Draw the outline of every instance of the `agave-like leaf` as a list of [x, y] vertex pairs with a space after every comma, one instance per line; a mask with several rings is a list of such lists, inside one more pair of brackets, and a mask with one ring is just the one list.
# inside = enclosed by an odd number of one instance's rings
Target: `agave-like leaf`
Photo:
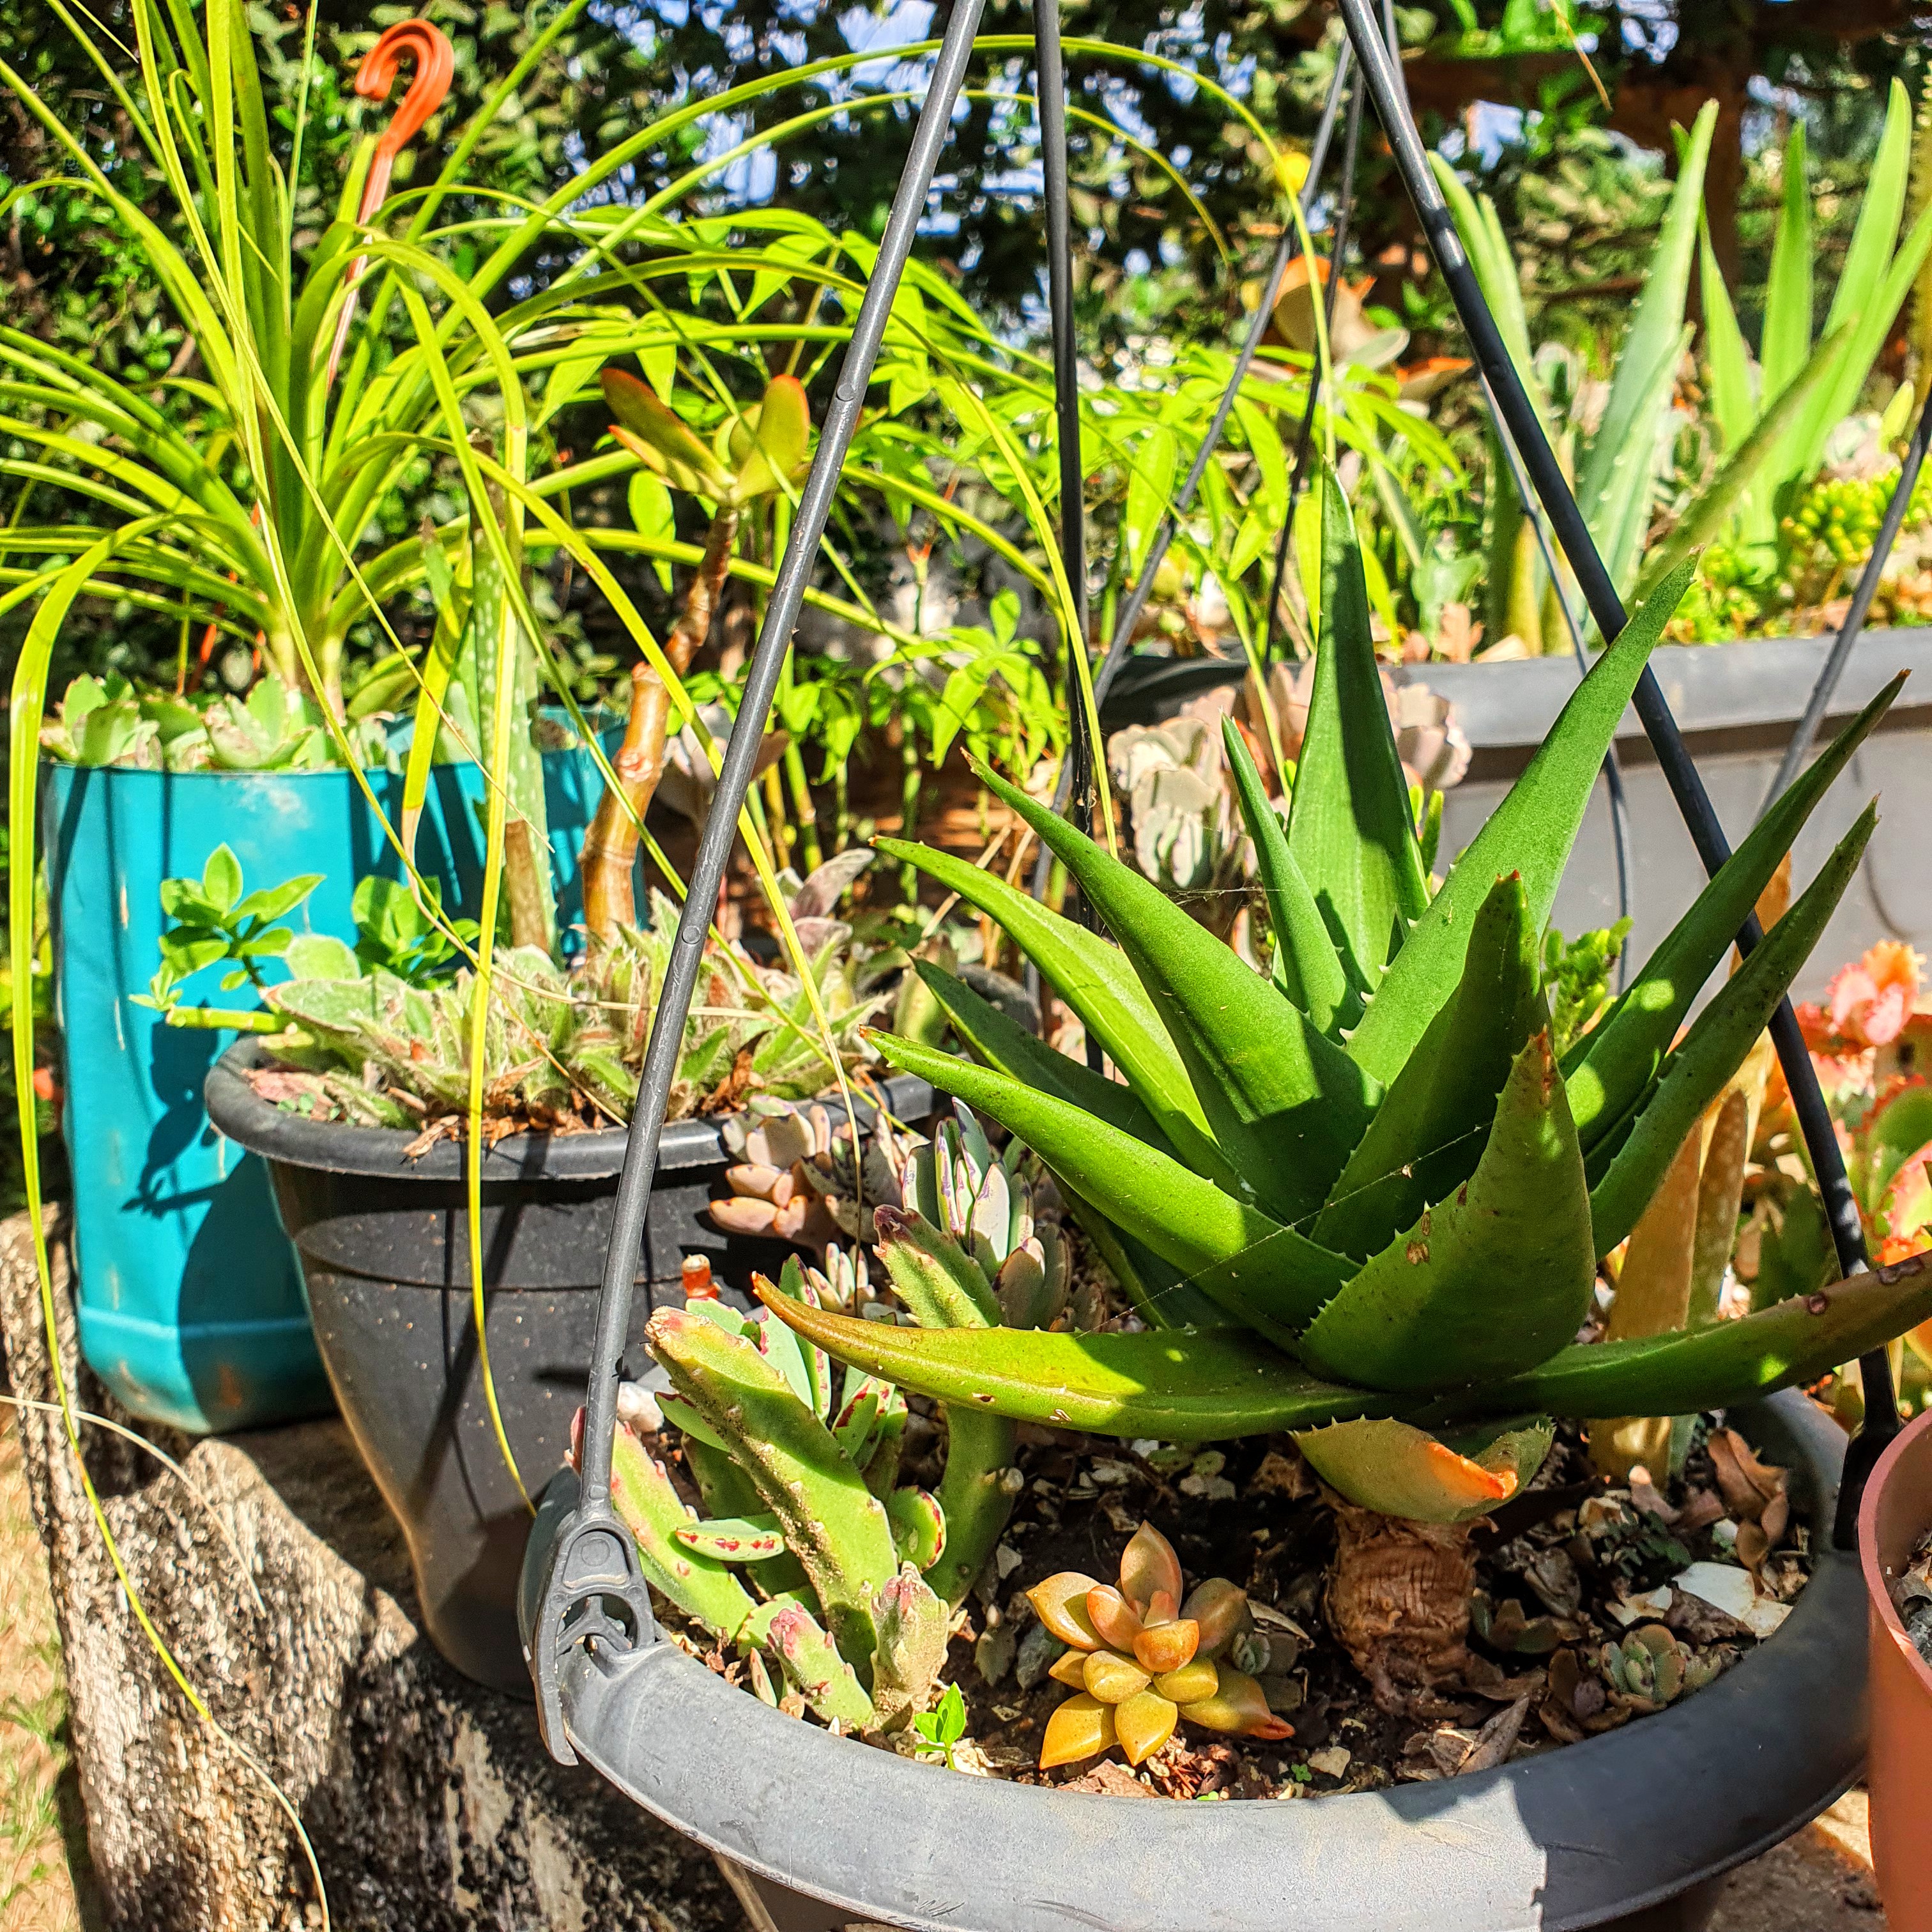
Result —
[[1695, 1021], [1681, 1045], [1666, 1059], [1656, 1088], [1638, 1112], [1590, 1196], [1598, 1255], [1606, 1254], [1630, 1233], [1661, 1182], [1686, 1135], [1736, 1072], [1810, 952], [1852, 878], [1876, 822], [1876, 803], [1868, 806], [1813, 881]]
[[1344, 1421], [1296, 1434], [1297, 1446], [1318, 1475], [1348, 1501], [1388, 1515], [1424, 1522], [1450, 1523], [1473, 1520], [1505, 1502], [1534, 1477], [1546, 1456], [1555, 1432], [1549, 1420], [1534, 1418], [1460, 1432], [1444, 1440], [1400, 1420], [1370, 1419]]
[[1587, 1152], [1621, 1117], [1650, 1082], [1696, 994], [1718, 964], [1820, 800], [1898, 694], [1906, 677], [1902, 672], [1888, 685], [1773, 805], [1652, 956], [1612, 1009], [1578, 1043], [1565, 1062], [1570, 1105]]
[[923, 1330], [862, 1321], [794, 1304], [775, 1305], [775, 1311], [832, 1354], [904, 1388], [956, 1406], [1047, 1426], [1176, 1442], [1209, 1442], [1388, 1411], [1390, 1399], [1321, 1382], [1240, 1328], [1090, 1334], [1000, 1329]]
[[1427, 884], [1372, 642], [1369, 604], [1354, 522], [1339, 482], [1324, 464], [1322, 484], [1322, 597], [1319, 638], [1304, 740], [1298, 765], [1287, 833], [1288, 848], [1358, 987], [1372, 990], [1428, 902]]
[[1478, 914], [1456, 990], [1432, 1021], [1420, 1046], [1391, 1084], [1313, 1228], [1314, 1237], [1323, 1246], [1362, 1258], [1376, 1253], [1432, 1204], [1444, 1201], [1474, 1169], [1512, 1065], [1532, 1034], [1550, 1023], [1540, 983], [1536, 940], [1520, 878], [1514, 873], [1497, 881]]
[[1318, 1208], [1371, 1118], [1377, 1091], [1347, 1054], [1323, 1036], [1291, 1002], [1154, 885], [1052, 812], [983, 766], [976, 767], [982, 782], [1028, 824], [1063, 862], [1124, 951], [1180, 1052], [1219, 1148], [1236, 1168], [1245, 1196], [1284, 1223]]
[[916, 866], [996, 922], [1038, 969], [1042, 978], [1078, 1016], [1149, 1110], [1186, 1166], [1232, 1192], [1239, 1186], [1232, 1168], [1218, 1149], [1178, 1052], [1124, 953], [1102, 938], [1052, 912], [1000, 877], [958, 857], [904, 842], [880, 838], [875, 849]]
[[1514, 869], [1522, 878], [1531, 925], [1540, 929], [1547, 920], [1561, 877], [1610, 746], [1646, 661], [1695, 572], [1695, 562], [1686, 562], [1638, 609], [1573, 694], [1528, 766], [1458, 860], [1385, 974], [1366, 1014], [1348, 1040], [1348, 1052], [1384, 1086], [1398, 1075], [1457, 981], [1478, 909], [1500, 874]]
[[1328, 1037], [1336, 1040], [1360, 1017], [1362, 989], [1351, 985], [1341, 956], [1288, 845], [1286, 830], [1268, 798], [1239, 729], [1230, 717], [1223, 720], [1223, 739], [1244, 824], [1252, 842], [1275, 942], [1273, 976], [1285, 994]]
[[1471, 1178], [1371, 1260], [1313, 1322], [1301, 1339], [1300, 1352], [1312, 1368], [1338, 1379], [1393, 1390], [1437, 1390], [1510, 1376], [1543, 1360], [1574, 1336], [1587, 1311], [1595, 1272], [1583, 1162], [1546, 1030], [1524, 1045], [1497, 1105], [1486, 1145]]
[[1156, 1150], [1067, 1103], [989, 1069], [890, 1036], [876, 1036], [875, 1042], [888, 1061], [978, 1108], [1020, 1138], [1070, 1187], [1174, 1266], [1192, 1275], [1274, 1238], [1279, 1244], [1267, 1276], [1244, 1282], [1238, 1299], [1225, 1303], [1231, 1313], [1288, 1346], [1295, 1329], [1352, 1272], [1351, 1265], [1220, 1190]]
[[1226, 1318], [1226, 1310], [1190, 1281], [1185, 1273], [1160, 1258], [1073, 1191], [1062, 1180], [1059, 1184], [1070, 1211], [1142, 1318], [1156, 1328], [1211, 1328], [1220, 1325]]
[[[1531, 1371], [1448, 1400], [1438, 1406], [1442, 1414], [1543, 1412], [1561, 1415], [1686, 1414], [1753, 1400], [1786, 1387], [1803, 1384], [1932, 1317], [1932, 1254], [1924, 1254], [1788, 1299], [1744, 1317], [1640, 1340], [1570, 1346]], [[1426, 1423], [1431, 1412], [1417, 1412], [1412, 1418]]]
[[1058, 1097], [1166, 1154], [1174, 1150], [1148, 1109], [1130, 1088], [1053, 1048], [964, 983], [929, 962], [915, 960], [914, 970], [934, 994], [964, 1041], [986, 1063], [1012, 1078]]

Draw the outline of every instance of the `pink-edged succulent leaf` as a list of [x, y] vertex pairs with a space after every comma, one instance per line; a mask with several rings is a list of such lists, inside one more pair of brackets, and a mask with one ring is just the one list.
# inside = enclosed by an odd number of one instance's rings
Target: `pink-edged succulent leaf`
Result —
[[622, 443], [680, 490], [719, 500], [728, 492], [731, 482], [704, 442], [643, 381], [620, 369], [607, 368], [599, 378], [605, 401], [616, 421], [613, 432]]

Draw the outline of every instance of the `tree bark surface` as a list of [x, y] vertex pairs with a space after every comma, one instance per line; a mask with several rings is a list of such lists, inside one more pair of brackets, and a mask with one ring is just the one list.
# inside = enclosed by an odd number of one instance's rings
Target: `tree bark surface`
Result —
[[[100, 1427], [82, 1425], [86, 1460], [136, 1593], [212, 1715], [274, 1776], [314, 1844], [334, 1926], [348, 1932], [718, 1932], [742, 1924], [742, 1910], [710, 1858], [584, 1769], [556, 1766], [541, 1746], [531, 1706], [476, 1686], [443, 1663], [417, 1629], [402, 1539], [336, 1419], [200, 1441], [131, 1420], [76, 1363], [64, 1244], [56, 1242], [54, 1282], [65, 1374], [80, 1406], [133, 1427], [181, 1462], [196, 1493], [147, 1453]], [[70, 1694], [71, 1736], [106, 1923], [117, 1932], [276, 1932], [320, 1926], [323, 1912], [298, 1840], [262, 1776], [194, 1712], [141, 1631], [116, 1575], [58, 1414], [19, 1409], [35, 1518], [47, 1549]], [[55, 1401], [28, 1228], [23, 1216], [0, 1224], [0, 1334], [14, 1396]]]

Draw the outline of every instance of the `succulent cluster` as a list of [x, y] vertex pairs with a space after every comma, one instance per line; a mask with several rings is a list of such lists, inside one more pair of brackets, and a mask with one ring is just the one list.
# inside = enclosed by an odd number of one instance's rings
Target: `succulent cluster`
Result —
[[[1900, 478], [1896, 466], [1877, 476], [1848, 478], [1822, 475], [1811, 482], [1780, 524], [1781, 586], [1788, 596], [1802, 605], [1816, 602], [1830, 582], [1852, 580], [1869, 556]], [[1932, 471], [1922, 471], [1905, 516], [1907, 528], [1932, 521]]]
[[1148, 1324], [1142, 1333], [1020, 1334], [994, 1326], [910, 1331], [776, 1300], [781, 1317], [841, 1358], [902, 1387], [993, 1415], [1178, 1443], [1288, 1430], [1322, 1478], [1352, 1504], [1390, 1516], [1455, 1524], [1496, 1507], [1532, 1478], [1549, 1449], [1553, 1416], [1681, 1416], [1804, 1381], [1932, 1316], [1932, 1264], [1916, 1258], [1748, 1315], [1607, 1343], [1577, 1343], [1604, 1259], [1632, 1232], [1690, 1132], [1738, 1072], [1853, 874], [1875, 819], [1868, 808], [1803, 892], [1679, 1038], [1694, 995], [1718, 966], [1808, 814], [1897, 693], [1884, 691], [1766, 814], [1598, 1024], [1558, 1058], [1540, 971], [1540, 936], [1607, 746], [1690, 570], [1680, 566], [1597, 660], [1531, 764], [1436, 891], [1432, 890], [1378, 677], [1352, 520], [1332, 478], [1324, 485], [1321, 646], [1288, 826], [1281, 827], [1238, 733], [1226, 738], [1275, 935], [1273, 975], [1264, 979], [1126, 866], [990, 772], [985, 781], [1063, 862], [1114, 944], [1046, 911], [989, 873], [927, 848], [888, 844], [1002, 925], [1118, 1070], [1118, 1081], [1055, 1052], [941, 974], [922, 968], [976, 1060], [884, 1037], [884, 1057], [974, 1106], [1035, 1150]]
[[[296, 1030], [272, 1045], [277, 1066], [257, 1078], [280, 1100], [370, 1125], [424, 1127], [460, 1116], [468, 1106], [472, 982], [467, 970], [442, 985], [415, 986], [380, 967], [371, 970], [341, 942], [311, 935], [294, 941], [285, 956], [295, 978], [266, 989], [266, 1002]], [[658, 896], [651, 930], [626, 928], [568, 971], [538, 948], [516, 946], [498, 954], [484, 1036], [485, 1111], [492, 1120], [554, 1131], [628, 1119], [676, 923], [676, 908]], [[669, 1117], [740, 1107], [755, 1093], [797, 1099], [820, 1092], [836, 1076], [822, 1048], [806, 989], [796, 977], [713, 950], [688, 1022]], [[866, 1057], [856, 1033], [881, 1002], [857, 992], [858, 959], [842, 926], [825, 938], [811, 965], [842, 1060], [856, 1066]]]
[[1079, 1572], [1058, 1572], [1027, 1593], [1045, 1628], [1069, 1647], [1048, 1672], [1076, 1693], [1054, 1711], [1044, 1731], [1040, 1762], [1042, 1769], [1078, 1761], [1118, 1745], [1130, 1765], [1138, 1766], [1160, 1749], [1182, 1720], [1216, 1732], [1276, 1741], [1292, 1736], [1292, 1726], [1273, 1713], [1253, 1672], [1267, 1667], [1268, 1640], [1256, 1634], [1245, 1592], [1225, 1578], [1208, 1578], [1184, 1596], [1182, 1566], [1167, 1538], [1143, 1522], [1124, 1550], [1117, 1585], [1104, 1585]]
[[[839, 1312], [880, 1325], [1024, 1324], [1061, 1318], [1069, 1304], [1066, 1246], [1022, 1170], [1018, 1147], [999, 1160], [964, 1110], [928, 1144], [884, 1136], [893, 1198], [875, 1208], [878, 1250], [900, 1307], [874, 1291], [863, 1253], [828, 1244], [821, 1268], [789, 1260], [777, 1283], [754, 1278], [768, 1312], [746, 1318], [720, 1301], [702, 1261], [686, 1264], [685, 1306], [654, 1314], [646, 1339], [671, 1388], [633, 1412], [646, 1432], [672, 1424], [704, 1515], [687, 1506], [666, 1468], [628, 1428], [620, 1428], [613, 1491], [652, 1586], [718, 1637], [746, 1653], [754, 1688], [771, 1690], [768, 1659], [806, 1708], [860, 1728], [898, 1730], [925, 1708], [944, 1659], [950, 1614], [974, 1586], [1006, 1526], [1018, 1488], [1014, 1424], [969, 1406], [944, 1407], [946, 1456], [937, 1492], [898, 1481], [908, 1404], [889, 1382], [836, 1365], [769, 1310], [778, 1305]], [[742, 1148], [811, 1166], [812, 1122], [812, 1110], [766, 1111]]]
[[[256, 680], [244, 698], [226, 693], [196, 699], [138, 689], [119, 675], [77, 676], [70, 683], [53, 718], [41, 728], [41, 745], [68, 764], [172, 772], [303, 770], [331, 766], [340, 760], [316, 703], [270, 670]], [[387, 748], [382, 725], [369, 716], [374, 705], [356, 704], [350, 708], [346, 729], [351, 746], [364, 766], [381, 764]], [[386, 682], [369, 694], [376, 700], [392, 695]]]
[[1700, 1655], [1691, 1651], [1660, 1623], [1642, 1625], [1618, 1641], [1603, 1646], [1599, 1666], [1615, 1704], [1619, 1702], [1633, 1714], [1650, 1714], [1668, 1705], [1682, 1694], [1700, 1689], [1720, 1673], [1726, 1660], [1718, 1651]]

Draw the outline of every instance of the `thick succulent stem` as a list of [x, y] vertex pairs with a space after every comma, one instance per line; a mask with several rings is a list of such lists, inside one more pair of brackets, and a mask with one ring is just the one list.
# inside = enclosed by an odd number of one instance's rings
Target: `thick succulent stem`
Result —
[[[593, 945], [614, 938], [618, 926], [636, 923], [633, 872], [644, 819], [663, 775], [670, 705], [669, 692], [656, 671], [641, 662], [632, 671], [632, 710], [623, 740], [614, 766], [618, 789], [605, 788], [584, 842], [579, 858], [584, 887], [585, 924]], [[707, 637], [727, 575], [738, 522], [737, 510], [722, 506], [713, 518], [703, 557], [687, 588], [680, 614], [665, 644], [665, 656], [681, 677]]]
[[534, 830], [527, 820], [520, 818], [508, 820], [505, 829], [505, 878], [513, 945], [549, 951], [552, 940], [550, 908], [541, 872]]
[[662, 777], [664, 761], [670, 702], [668, 688], [650, 665], [640, 663], [633, 668], [631, 709], [626, 734], [613, 765], [618, 787], [604, 790], [580, 852], [585, 925], [593, 946], [614, 940], [620, 927], [635, 924], [634, 871], [642, 822]]
[[969, 1593], [1006, 1526], [1016, 1497], [1005, 1486], [1006, 1473], [1015, 1462], [1018, 1425], [1006, 1419], [950, 1405], [943, 1409], [947, 1430], [946, 1461], [938, 1494], [946, 1526], [945, 1541], [937, 1562], [926, 1574], [926, 1581], [950, 1606], [956, 1607]]
[[1385, 1711], [1415, 1716], [1436, 1715], [1444, 1704], [1438, 1693], [1460, 1688], [1472, 1658], [1466, 1642], [1474, 1573], [1472, 1524], [1434, 1524], [1385, 1516], [1335, 1500], [1338, 1548], [1327, 1592], [1327, 1612], [1330, 1626], [1372, 1688], [1377, 1704]]

